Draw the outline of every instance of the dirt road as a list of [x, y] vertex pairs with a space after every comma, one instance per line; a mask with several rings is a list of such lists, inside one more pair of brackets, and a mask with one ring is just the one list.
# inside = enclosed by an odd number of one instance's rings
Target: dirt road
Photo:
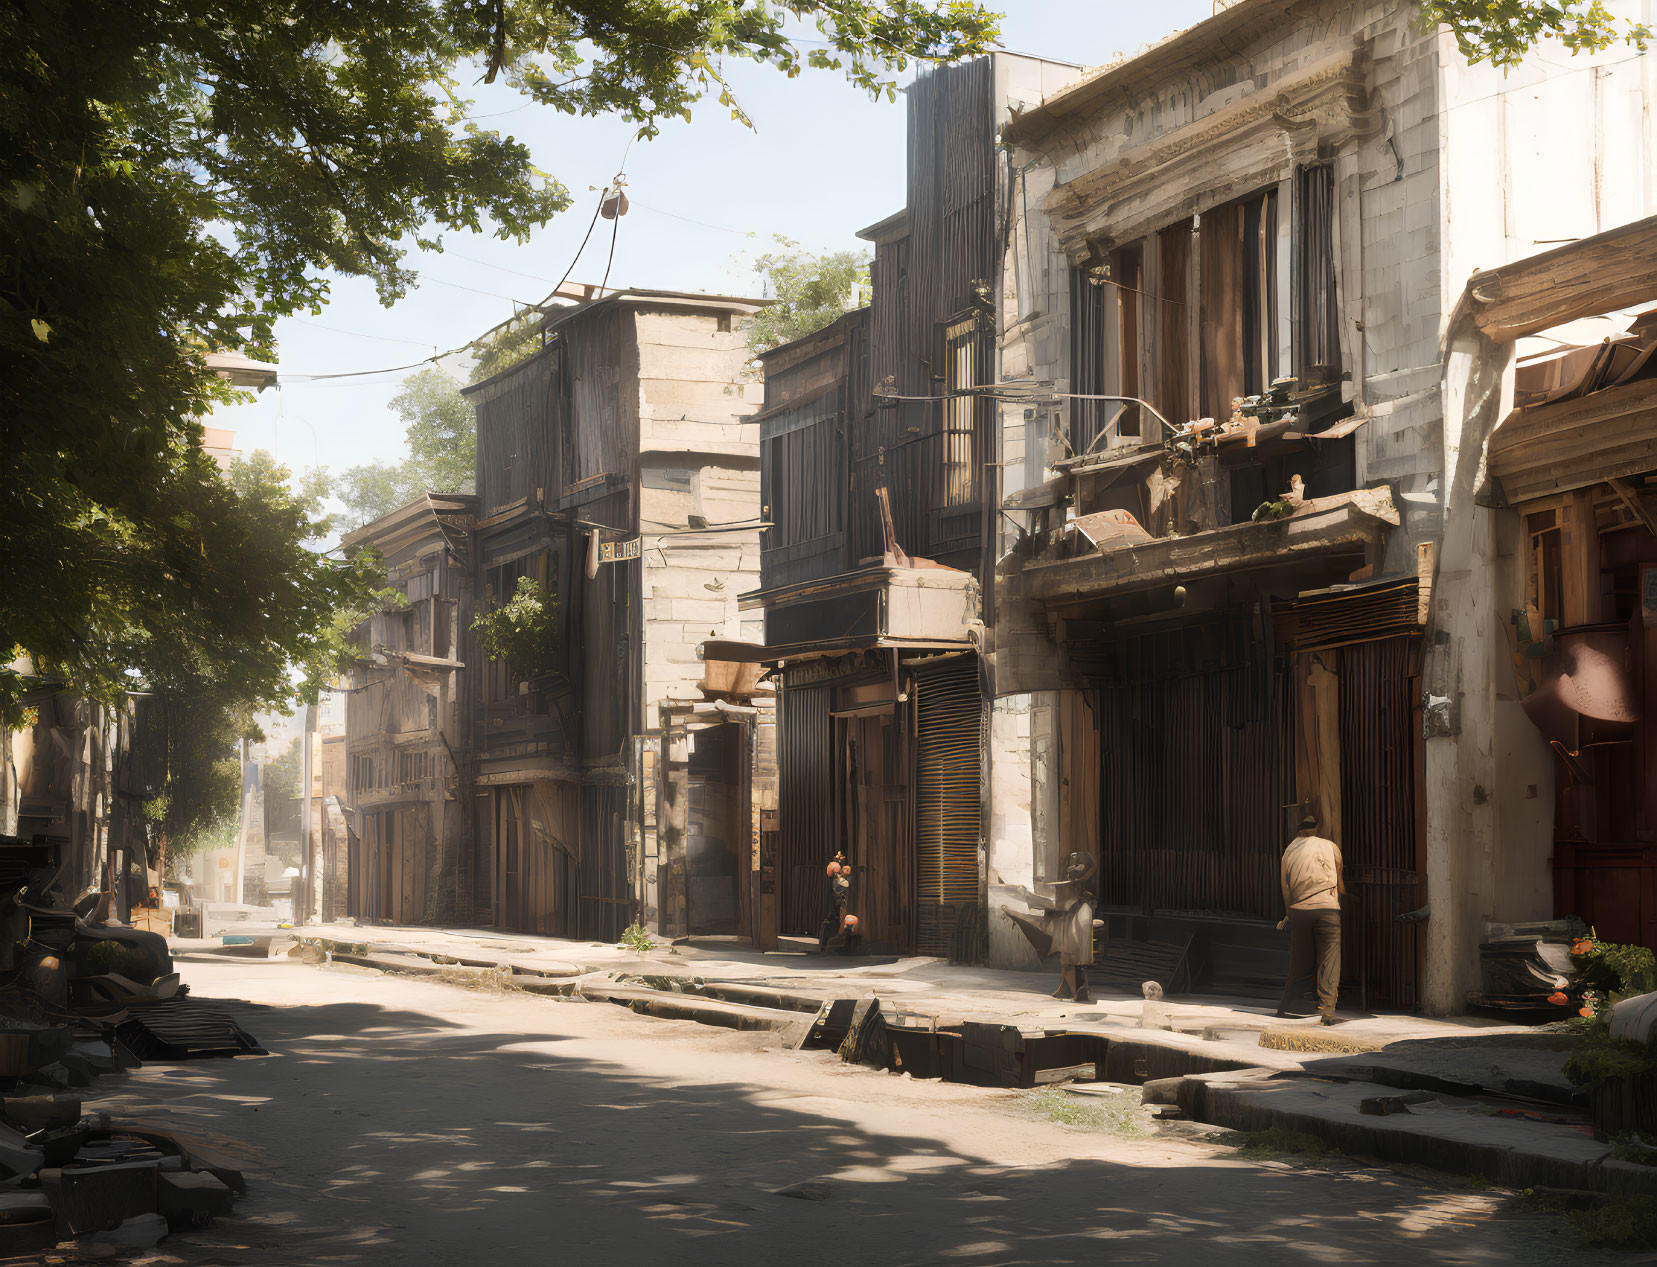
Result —
[[469, 1264], [497, 1262], [596, 1264], [959, 1264], [1511, 1262], [1590, 1261], [1547, 1222], [1503, 1214], [1500, 1195], [1439, 1186], [1352, 1165], [1323, 1169], [1237, 1159], [1232, 1149], [1154, 1134], [1125, 1139], [1139, 1115], [1116, 1114], [1116, 1129], [1076, 1129], [1044, 1118], [1071, 1100], [930, 1083], [844, 1065], [829, 1054], [780, 1052], [773, 1037], [642, 1018], [610, 1005], [483, 992], [338, 966], [320, 968], [283, 961], [180, 965], [197, 996], [227, 1001], [272, 1053], [268, 1058], [147, 1067], [108, 1087], [99, 1105], [242, 1141], [252, 1191], [233, 1220], [163, 1242], [162, 1253], [187, 1264]]

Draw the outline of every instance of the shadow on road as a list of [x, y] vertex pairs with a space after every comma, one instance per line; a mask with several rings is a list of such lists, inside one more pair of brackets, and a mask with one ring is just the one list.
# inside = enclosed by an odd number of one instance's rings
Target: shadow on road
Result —
[[[111, 1099], [125, 1110], [248, 1142], [253, 1185], [240, 1217], [164, 1244], [186, 1263], [261, 1264], [465, 1263], [880, 1264], [1318, 1263], [1555, 1261], [1566, 1246], [1539, 1226], [1495, 1216], [1496, 1201], [1480, 1193], [1445, 1191], [1380, 1170], [1312, 1171], [1232, 1162], [1141, 1157], [1142, 1165], [1073, 1158], [1052, 1164], [1050, 1146], [1030, 1143], [1031, 1125], [975, 1108], [963, 1111], [984, 1129], [983, 1151], [930, 1138], [869, 1133], [834, 1118], [831, 1097], [878, 1098], [877, 1075], [825, 1065], [820, 1098], [735, 1082], [681, 1082], [674, 1073], [684, 1031], [678, 1023], [638, 1020], [616, 1061], [572, 1055], [563, 1010], [600, 1004], [543, 1004], [529, 1032], [484, 1034], [423, 1012], [357, 1002], [288, 1007], [232, 1005], [273, 1054], [269, 1057], [145, 1069]], [[777, 1195], [777, 1188], [822, 1180], [822, 1200]]]

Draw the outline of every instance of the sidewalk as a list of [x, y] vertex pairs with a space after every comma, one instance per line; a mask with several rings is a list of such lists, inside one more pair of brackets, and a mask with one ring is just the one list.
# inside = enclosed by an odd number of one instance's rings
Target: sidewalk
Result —
[[1586, 1111], [1561, 1071], [1569, 1039], [1471, 1017], [1441, 1019], [1395, 1014], [1354, 1016], [1337, 1027], [1273, 1017], [1271, 1004], [1192, 995], [1153, 1004], [1120, 994], [1083, 1005], [1051, 999], [1056, 975], [956, 965], [923, 957], [866, 960], [819, 956], [800, 947], [763, 953], [741, 943], [707, 939], [638, 953], [607, 945], [485, 930], [339, 925], [278, 930], [267, 912], [208, 911], [203, 942], [175, 942], [175, 955], [225, 954], [221, 934], [272, 936], [279, 954], [289, 936], [327, 948], [336, 963], [429, 976], [490, 974], [536, 992], [619, 1003], [648, 1014], [738, 1028], [775, 1028], [802, 1038], [839, 1000], [848, 1018], [854, 1003], [878, 999], [882, 1016], [895, 1035], [938, 1035], [968, 1050], [964, 1063], [992, 1081], [1039, 1047], [1081, 1054], [1047, 1063], [1093, 1063], [1100, 1078], [1144, 1084], [1146, 1101], [1176, 1106], [1190, 1118], [1239, 1131], [1280, 1130], [1313, 1136], [1342, 1151], [1473, 1175], [1507, 1186], [1657, 1193], [1657, 1169], [1619, 1161], [1593, 1136]]

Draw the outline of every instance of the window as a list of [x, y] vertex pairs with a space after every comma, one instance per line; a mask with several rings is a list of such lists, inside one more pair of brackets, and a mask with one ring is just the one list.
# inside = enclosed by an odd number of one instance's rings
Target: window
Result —
[[1335, 254], [1334, 177], [1330, 165], [1302, 167], [1296, 175], [1296, 236], [1294, 254], [1294, 315], [1295, 373], [1302, 389], [1338, 382], [1341, 372], [1340, 329], [1337, 299]]
[[[1341, 378], [1340, 324], [1337, 306], [1335, 190], [1332, 167], [1317, 165], [1297, 169], [1290, 183], [1263, 189], [1116, 249], [1102, 266], [1071, 271], [1071, 390], [1081, 395], [1119, 395], [1144, 399], [1175, 426], [1197, 417], [1229, 418], [1235, 398], [1264, 393], [1281, 374], [1294, 373], [1303, 389], [1332, 385]], [[1115, 406], [1080, 400], [1074, 403], [1071, 442], [1080, 452], [1108, 426]], [[1123, 411], [1114, 427], [1119, 436], [1142, 435], [1144, 420], [1131, 408]], [[1289, 190], [1293, 193], [1290, 245], [1279, 251]]]
[[[1109, 383], [1110, 308], [1120, 302], [1109, 265], [1071, 270], [1071, 391], [1079, 396], [1111, 394]], [[1087, 452], [1120, 411], [1120, 406], [1102, 401], [1079, 399], [1072, 402], [1069, 441], [1075, 454]]]
[[1263, 393], [1278, 375], [1278, 340], [1277, 191], [1273, 189], [1202, 214], [1200, 268], [1202, 351], [1202, 415], [1223, 421], [1230, 416], [1235, 398]]
[[962, 394], [964, 389], [979, 386], [979, 358], [980, 336], [977, 315], [972, 313], [947, 324], [945, 332], [945, 369], [942, 450], [945, 484], [944, 505], [949, 508], [973, 506], [978, 498], [979, 483], [976, 459], [976, 422], [981, 401], [976, 395]]

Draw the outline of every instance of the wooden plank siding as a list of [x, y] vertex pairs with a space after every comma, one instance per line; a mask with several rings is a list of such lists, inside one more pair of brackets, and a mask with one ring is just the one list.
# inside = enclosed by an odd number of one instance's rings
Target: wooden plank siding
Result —
[[[643, 513], [645, 461], [690, 469], [698, 493], [723, 521], [737, 513], [758, 518], [755, 430], [742, 424], [753, 406], [740, 382], [746, 355], [739, 325], [752, 303], [656, 292], [623, 292], [549, 317], [543, 349], [466, 392], [478, 417], [477, 585], [491, 602], [508, 598], [522, 575], [535, 578], [555, 596], [557, 619], [552, 671], [529, 677], [513, 665], [489, 663], [469, 632], [461, 646], [480, 666], [472, 739], [477, 771], [471, 812], [478, 828], [477, 891], [497, 927], [612, 941], [638, 914], [627, 786], [634, 772], [636, 737], [645, 726], [651, 556], [588, 567], [597, 544], [655, 539]], [[683, 659], [688, 618], [677, 621], [667, 654]], [[657, 673], [682, 694], [684, 674]]]

